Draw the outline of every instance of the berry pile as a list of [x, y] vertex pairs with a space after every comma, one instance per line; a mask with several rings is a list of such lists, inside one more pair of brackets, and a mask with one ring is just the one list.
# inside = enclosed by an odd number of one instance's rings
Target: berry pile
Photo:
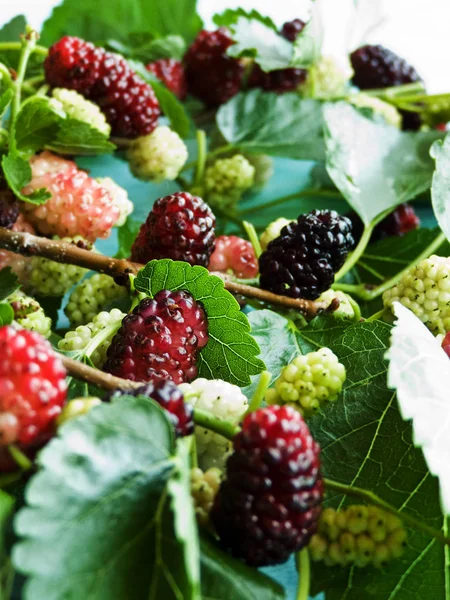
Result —
[[329, 288], [334, 280], [334, 275], [343, 264], [347, 255], [354, 245], [351, 222], [348, 218], [340, 216], [335, 211], [315, 210], [310, 213], [298, 216], [297, 222], [293, 222], [283, 228], [279, 237], [269, 243], [259, 260], [261, 287], [275, 293], [296, 298], [314, 299]]
[[316, 531], [323, 493], [323, 485], [320, 473], [319, 450], [300, 414], [292, 408], [273, 406], [252, 412], [244, 419], [241, 432], [236, 435], [233, 445], [234, 452], [227, 461], [226, 477], [219, 490], [211, 514], [211, 519], [222, 542], [235, 556], [254, 566], [262, 566], [285, 562], [291, 554], [305, 546]]
[[258, 262], [251, 242], [235, 236], [219, 236], [216, 240], [216, 247], [210, 259], [209, 270], [213, 271], [226, 273], [230, 271], [238, 278], [248, 279], [256, 277], [258, 273]]
[[131, 390], [117, 390], [110, 395], [107, 399], [125, 395], [138, 396], [144, 396], [152, 399], [158, 403], [167, 413], [175, 429], [177, 436], [187, 436], [192, 434], [194, 429], [193, 414], [193, 408], [191, 404], [185, 402], [183, 394], [179, 388], [170, 381], [155, 377], [150, 381], [141, 387]]
[[122, 378], [137, 381], [152, 381], [156, 378], [170, 379], [177, 384], [195, 379], [197, 372], [197, 354], [207, 344], [208, 338], [207, 318], [201, 305], [195, 301], [189, 293], [183, 291], [175, 292], [161, 290], [152, 298], [144, 298], [130, 315], [124, 318], [121, 327], [113, 339], [107, 353], [107, 360], [104, 366], [105, 371]]
[[187, 192], [177, 192], [171, 195], [161, 198], [156, 201], [146, 221], [141, 227], [138, 235], [132, 247], [131, 260], [144, 264], [154, 259], [169, 258], [188, 262], [192, 265], [207, 266], [215, 245], [215, 217], [206, 203], [200, 198], [192, 195]]
[[385, 308], [392, 310], [395, 302], [399, 302], [411, 310], [432, 332], [444, 334], [450, 330], [450, 258], [441, 257], [434, 255], [422, 261], [417, 265], [412, 267], [402, 276], [397, 284], [383, 294], [383, 301]]
[[275, 383], [275, 387], [267, 391], [266, 399], [269, 404], [278, 404], [289, 403], [305, 415], [310, 415], [317, 411], [324, 402], [336, 400], [341, 391], [346, 378], [346, 369], [339, 361], [335, 354], [328, 348], [323, 348], [319, 351], [297, 356], [291, 363], [283, 368], [279, 377]]
[[52, 86], [75, 90], [99, 106], [111, 126], [112, 134], [119, 137], [132, 138], [149, 134], [156, 128], [160, 112], [159, 105], [151, 87], [133, 71], [122, 57], [107, 51], [79, 38], [65, 36], [51, 47], [44, 64], [47, 83]]
[[[230, 422], [237, 425], [244, 415], [248, 408], [248, 400], [238, 386], [229, 383], [221, 380], [210, 380], [199, 378], [190, 383], [184, 383], [180, 387], [188, 401], [196, 408], [209, 412], [218, 419]], [[219, 434], [215, 433], [208, 429], [198, 426], [195, 430], [197, 455], [200, 466], [204, 469], [215, 467], [223, 468], [231, 448], [231, 442]]]
[[329, 507], [323, 511], [319, 521], [318, 533], [312, 536], [309, 547], [312, 561], [323, 561], [326, 566], [346, 566], [352, 564], [358, 567], [364, 567], [370, 564], [377, 568], [385, 568], [392, 559], [400, 558], [405, 550], [407, 534], [399, 518], [375, 506], [353, 505], [337, 511]]
[[0, 365], [0, 447], [16, 443], [24, 447], [40, 444], [51, 436], [53, 423], [59, 414], [66, 398], [65, 370], [60, 359], [53, 351], [48, 341], [34, 331], [19, 330], [11, 326], [2, 326], [0, 330], [0, 354], [2, 358]]

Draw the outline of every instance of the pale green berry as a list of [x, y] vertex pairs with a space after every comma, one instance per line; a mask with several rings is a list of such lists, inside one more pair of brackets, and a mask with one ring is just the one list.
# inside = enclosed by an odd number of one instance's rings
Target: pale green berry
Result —
[[260, 241], [261, 247], [263, 251], [267, 249], [269, 243], [280, 236], [282, 228], [295, 221], [284, 218], [281, 217], [269, 224], [265, 230], [260, 237]]
[[298, 356], [288, 365], [284, 368], [275, 383], [275, 387], [268, 390], [266, 394], [266, 401], [270, 404], [281, 404], [290, 403], [305, 415], [310, 415], [319, 409], [324, 402], [336, 400], [342, 389], [346, 376], [346, 369], [339, 361], [335, 354], [329, 348], [323, 348], [318, 351]]
[[219, 206], [223, 208], [234, 207], [237, 203], [245, 191], [251, 188], [254, 182], [255, 168], [242, 154], [236, 154], [229, 158], [218, 159], [211, 165], [206, 168], [203, 184], [207, 200], [210, 204]]
[[45, 337], [49, 337], [51, 333], [52, 322], [50, 318], [46, 316], [44, 311], [37, 300], [28, 296], [19, 290], [17, 290], [6, 299], [14, 311], [14, 320], [22, 327], [37, 332]]
[[111, 128], [107, 121], [105, 116], [101, 111], [97, 105], [90, 101], [85, 99], [82, 95], [75, 91], [62, 88], [55, 88], [52, 92], [53, 98], [60, 102], [64, 111], [69, 118], [84, 122], [96, 129], [109, 138]]
[[347, 294], [341, 291], [336, 291], [330, 289], [320, 295], [316, 300], [316, 302], [324, 303], [328, 306], [336, 299], [339, 303], [338, 309], [330, 313], [334, 318], [342, 320], [359, 320], [361, 317], [361, 313], [358, 305], [353, 298], [352, 298]]
[[444, 334], [450, 330], [450, 257], [433, 256], [423, 260], [417, 265], [410, 268], [395, 286], [383, 294], [384, 307], [393, 311], [393, 303], [399, 302], [408, 308], [435, 334]]
[[199, 468], [193, 468], [191, 471], [191, 493], [193, 500], [196, 517], [199, 524], [204, 525], [208, 524], [210, 513], [222, 479], [222, 471], [217, 468], [211, 468], [204, 472]]
[[178, 134], [166, 126], [159, 126], [150, 134], [145, 136], [139, 137], [132, 141], [127, 151], [127, 155], [130, 169], [134, 176], [140, 179], [147, 181], [161, 182], [165, 180], [175, 180], [188, 158], [188, 151], [185, 144]]
[[305, 83], [300, 88], [301, 93], [307, 97], [312, 97], [327, 100], [340, 97], [346, 94], [348, 90], [350, 81], [353, 71], [348, 60], [344, 63], [339, 61], [334, 57], [325, 55], [320, 58], [308, 71], [308, 76]]
[[349, 98], [349, 102], [354, 106], [358, 108], [369, 109], [376, 115], [380, 116], [386, 123], [400, 129], [402, 124], [402, 117], [398, 110], [392, 105], [376, 97], [360, 92], [362, 93], [352, 94]]
[[101, 400], [96, 397], [85, 397], [83, 398], [77, 398], [70, 401], [64, 406], [60, 414], [57, 419], [57, 425], [60, 426], [68, 421], [80, 416], [86, 414], [93, 408], [101, 404]]

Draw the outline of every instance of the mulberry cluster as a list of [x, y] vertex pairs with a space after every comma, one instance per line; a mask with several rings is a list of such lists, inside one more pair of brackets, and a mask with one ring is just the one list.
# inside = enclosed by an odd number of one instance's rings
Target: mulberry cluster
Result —
[[375, 506], [353, 505], [337, 511], [329, 507], [323, 511], [319, 521], [318, 533], [312, 537], [309, 547], [312, 561], [322, 561], [328, 566], [341, 566], [354, 565], [361, 568], [371, 564], [377, 568], [384, 568], [389, 561], [401, 557], [406, 546], [407, 534], [399, 518]]
[[393, 304], [398, 301], [409, 309], [434, 333], [444, 334], [450, 330], [450, 258], [432, 255], [407, 271], [401, 278], [398, 284], [383, 294], [383, 302], [386, 309], [393, 310]]
[[96, 273], [91, 277], [84, 280], [76, 286], [70, 296], [66, 307], [65, 312], [72, 326], [84, 325], [92, 321], [99, 312], [112, 308], [116, 308], [114, 305], [125, 301], [129, 294], [127, 289], [123, 286], [116, 284], [113, 278], [105, 274]]
[[[183, 383], [180, 387], [184, 394], [187, 401], [197, 408], [211, 413], [218, 419], [230, 422], [237, 425], [240, 421], [248, 408], [248, 403], [247, 399], [238, 386], [229, 383], [221, 380], [209, 380], [198, 378], [189, 384]], [[213, 467], [223, 468], [231, 448], [231, 442], [222, 436], [200, 426], [196, 426], [195, 430], [198, 461], [202, 469], [207, 469]]]
[[346, 378], [346, 369], [339, 361], [335, 354], [328, 348], [323, 348], [319, 351], [297, 356], [291, 363], [283, 368], [274, 388], [270, 388], [267, 392], [266, 399], [269, 404], [282, 404], [289, 403], [305, 415], [310, 415], [317, 411], [324, 402], [336, 400], [341, 391]]

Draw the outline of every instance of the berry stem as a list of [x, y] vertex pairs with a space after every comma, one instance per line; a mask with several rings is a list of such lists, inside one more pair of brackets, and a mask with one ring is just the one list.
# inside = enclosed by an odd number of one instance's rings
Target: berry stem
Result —
[[[124, 274], [136, 274], [144, 265], [128, 261], [124, 259], [117, 259], [79, 248], [73, 244], [66, 243], [60, 240], [52, 240], [25, 233], [13, 232], [0, 227], [0, 248], [27, 256], [42, 256], [59, 263], [72, 264], [79, 266], [115, 277]], [[272, 293], [254, 286], [236, 282], [229, 279], [226, 275], [219, 273], [210, 273], [223, 279], [225, 289], [233, 293], [274, 305], [282, 306], [296, 310], [310, 320], [318, 314], [327, 311], [328, 304], [304, 299], [296, 299]]]
[[20, 43], [21, 49], [16, 79], [15, 82], [15, 91], [11, 107], [10, 145], [10, 151], [15, 152], [16, 148], [15, 131], [17, 116], [20, 109], [22, 87], [25, 77], [28, 61], [32, 53], [35, 50], [38, 33], [27, 27], [26, 34], [22, 36], [22, 39]]
[[339, 192], [332, 190], [322, 190], [310, 188], [283, 196], [261, 205], [250, 207], [247, 209], [240, 211], [237, 216], [242, 217], [257, 213], [266, 209], [275, 207], [289, 201], [303, 197], [335, 197], [342, 198], [342, 196]]
[[203, 179], [205, 168], [207, 152], [207, 146], [206, 135], [204, 131], [199, 129], [196, 133], [197, 147], [198, 151], [197, 156], [196, 170], [195, 174], [194, 185], [200, 185]]
[[240, 427], [236, 426], [228, 421], [218, 419], [210, 412], [194, 408], [194, 422], [198, 425], [221, 435], [227, 439], [232, 441], [236, 434], [240, 432]]
[[258, 409], [261, 405], [264, 398], [267, 390], [271, 382], [272, 375], [269, 371], [265, 370], [260, 375], [257, 387], [256, 388], [250, 401], [247, 413], [253, 412]]
[[327, 479], [324, 479], [325, 488], [332, 491], [359, 499], [379, 507], [401, 519], [412, 527], [424, 533], [446, 545], [450, 545], [450, 538], [441, 531], [427, 525], [409, 514], [400, 511], [390, 504], [379, 497], [371, 491], [356, 487], [351, 486]]
[[296, 554], [296, 562], [297, 570], [299, 574], [298, 587], [297, 589], [296, 600], [308, 600], [310, 592], [310, 577], [311, 573], [309, 552], [307, 547], [306, 547]]
[[253, 225], [247, 221], [243, 221], [243, 226], [252, 245], [257, 259], [261, 256], [262, 250], [260, 242], [255, 229]]
[[8, 450], [11, 456], [21, 470], [22, 471], [27, 471], [31, 469], [33, 465], [32, 461], [15, 445], [9, 445]]
[[[22, 42], [0, 42], [0, 51], [22, 51]], [[48, 50], [45, 46], [35, 45], [32, 51], [43, 56], [47, 56]]]
[[373, 314], [365, 320], [367, 321], [382, 320], [384, 315], [386, 314], [386, 309], [383, 308], [383, 309]]

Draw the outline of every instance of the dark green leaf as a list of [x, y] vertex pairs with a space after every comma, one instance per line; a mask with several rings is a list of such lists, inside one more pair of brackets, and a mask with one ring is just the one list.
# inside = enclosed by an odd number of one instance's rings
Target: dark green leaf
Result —
[[126, 221], [122, 226], [118, 228], [118, 243], [119, 247], [115, 258], [128, 258], [131, 254], [131, 248], [138, 233], [141, 225], [139, 221], [132, 218], [128, 217]]
[[434, 143], [431, 149], [431, 155], [436, 159], [436, 169], [433, 176], [431, 191], [433, 210], [440, 227], [448, 239], [450, 239], [450, 135], [447, 135], [443, 141], [438, 141]]
[[247, 11], [242, 8], [233, 9], [229, 8], [221, 13], [218, 13], [213, 16], [213, 22], [219, 27], [223, 26], [228, 27], [235, 25], [241, 16], [242, 17], [252, 20], [258, 21], [277, 32], [277, 26], [270, 17], [264, 16], [254, 9]]
[[325, 138], [327, 150], [327, 169], [335, 184], [366, 225], [383, 212], [415, 197], [430, 187], [434, 164], [429, 155], [430, 144], [441, 134], [436, 132], [416, 133], [402, 132], [391, 126], [369, 120], [347, 103], [341, 102], [333, 105], [329, 104], [324, 108], [325, 130]]
[[108, 140], [106, 136], [98, 130], [92, 127], [87, 123], [68, 118], [61, 121], [56, 135], [51, 142], [47, 143], [46, 147], [61, 154], [92, 155], [111, 153], [115, 150], [116, 146]]
[[20, 156], [9, 154], [2, 157], [2, 167], [4, 175], [11, 189], [20, 200], [36, 204], [42, 204], [52, 196], [45, 188], [36, 190], [31, 194], [27, 196], [22, 193], [22, 189], [31, 181], [31, 168], [28, 162]]
[[12, 271], [11, 267], [7, 267], [0, 270], [0, 301], [3, 301], [20, 287], [20, 283], [18, 278], [16, 274]]
[[183, 104], [178, 99], [170, 90], [151, 73], [145, 69], [144, 65], [135, 61], [129, 61], [133, 69], [146, 81], [151, 85], [160, 105], [161, 110], [170, 122], [171, 128], [183, 138], [187, 137], [191, 128], [191, 123], [185, 108]]
[[[402, 511], [407, 512], [431, 526], [441, 529], [445, 523], [440, 508], [437, 481], [429, 473], [421, 451], [414, 447], [410, 423], [404, 421], [399, 412], [395, 395], [387, 386], [387, 363], [385, 355], [390, 343], [391, 326], [378, 321], [358, 323], [348, 326], [338, 325], [331, 320], [317, 318], [308, 327], [296, 333], [297, 343], [303, 353], [329, 346], [346, 368], [347, 379], [341, 396], [308, 421], [313, 436], [320, 443], [322, 468], [325, 477], [372, 491]], [[368, 589], [373, 600], [420, 600], [424, 598], [446, 600], [450, 591], [446, 589], [445, 568], [445, 549], [439, 542], [416, 530], [409, 530], [408, 535], [408, 546], [402, 559], [393, 561], [381, 572], [374, 568], [326, 567], [321, 563], [313, 563], [312, 594], [325, 592], [325, 600], [360, 600], [366, 597]], [[293, 326], [287, 320], [284, 328], [277, 328], [277, 344], [294, 349], [291, 333]], [[356, 502], [328, 491], [326, 504], [336, 507]], [[286, 333], [284, 342], [280, 339], [282, 330]], [[254, 325], [254, 336], [259, 337], [258, 329]]]
[[[25, 17], [22, 15], [18, 15], [5, 24], [0, 30], [0, 42], [20, 42], [20, 35], [25, 32], [25, 30], [27, 23]], [[17, 68], [19, 57], [19, 52], [5, 51], [4, 52], [0, 51], [0, 61], [8, 67], [11, 68]]]
[[259, 571], [233, 558], [222, 550], [212, 538], [202, 535], [201, 540], [201, 566], [202, 596], [204, 600], [282, 600], [286, 598], [283, 588], [277, 583]]
[[113, 403], [98, 406], [85, 415], [67, 423], [39, 456], [40, 471], [32, 480], [26, 492], [27, 507], [20, 511], [15, 523], [16, 533], [23, 539], [15, 546], [13, 558], [18, 569], [29, 577], [24, 594], [25, 599], [61, 600], [61, 598], [103, 600], [132, 600], [172, 598], [198, 598], [189, 582], [193, 573], [187, 573], [184, 560], [186, 543], [178, 541], [179, 525], [175, 533], [171, 511], [171, 495], [181, 493], [167, 487], [169, 480], [180, 467], [180, 459], [176, 457], [172, 426], [163, 410], [148, 398], [124, 396]]
[[65, 35], [73, 35], [95, 42], [102, 43], [109, 39], [114, 39], [127, 43], [130, 34], [150, 33], [156, 36], [181, 35], [187, 42], [191, 42], [202, 26], [202, 22], [196, 11], [196, 0], [157, 0], [150, 2], [143, 0], [136, 0], [131, 3], [127, 0], [98, 0], [95, 5], [95, 18], [92, 18], [92, 0], [65, 0], [54, 9], [51, 16], [44, 24], [41, 36], [41, 43], [48, 45], [52, 44]]
[[40, 97], [35, 96], [24, 102], [18, 114], [16, 123], [15, 134], [17, 150], [22, 153], [30, 156], [39, 150], [43, 149], [45, 145], [55, 138], [57, 134], [62, 115], [53, 108], [48, 98]]
[[232, 295], [225, 289], [223, 281], [217, 277], [210, 275], [205, 268], [198, 266], [190, 266], [188, 263], [164, 259], [150, 261], [138, 274], [134, 282], [136, 289], [152, 297], [159, 291], [163, 289], [188, 291], [203, 307], [208, 318], [209, 341], [200, 353], [198, 362], [199, 376], [209, 379], [220, 379], [242, 386], [250, 384], [250, 376], [260, 373], [264, 368], [264, 363], [257, 357], [260, 351], [258, 345], [250, 334], [250, 326], [247, 318], [239, 309], [239, 305]]
[[14, 95], [13, 89], [9, 88], [0, 96], [0, 118], [1, 120], [4, 116], [11, 102]]
[[246, 93], [240, 93], [219, 109], [217, 116], [217, 125], [226, 140], [243, 151], [307, 160], [324, 160], [324, 152], [322, 106], [320, 102], [309, 99], [301, 99], [296, 93], [288, 93], [280, 95], [259, 90], [253, 90]]

